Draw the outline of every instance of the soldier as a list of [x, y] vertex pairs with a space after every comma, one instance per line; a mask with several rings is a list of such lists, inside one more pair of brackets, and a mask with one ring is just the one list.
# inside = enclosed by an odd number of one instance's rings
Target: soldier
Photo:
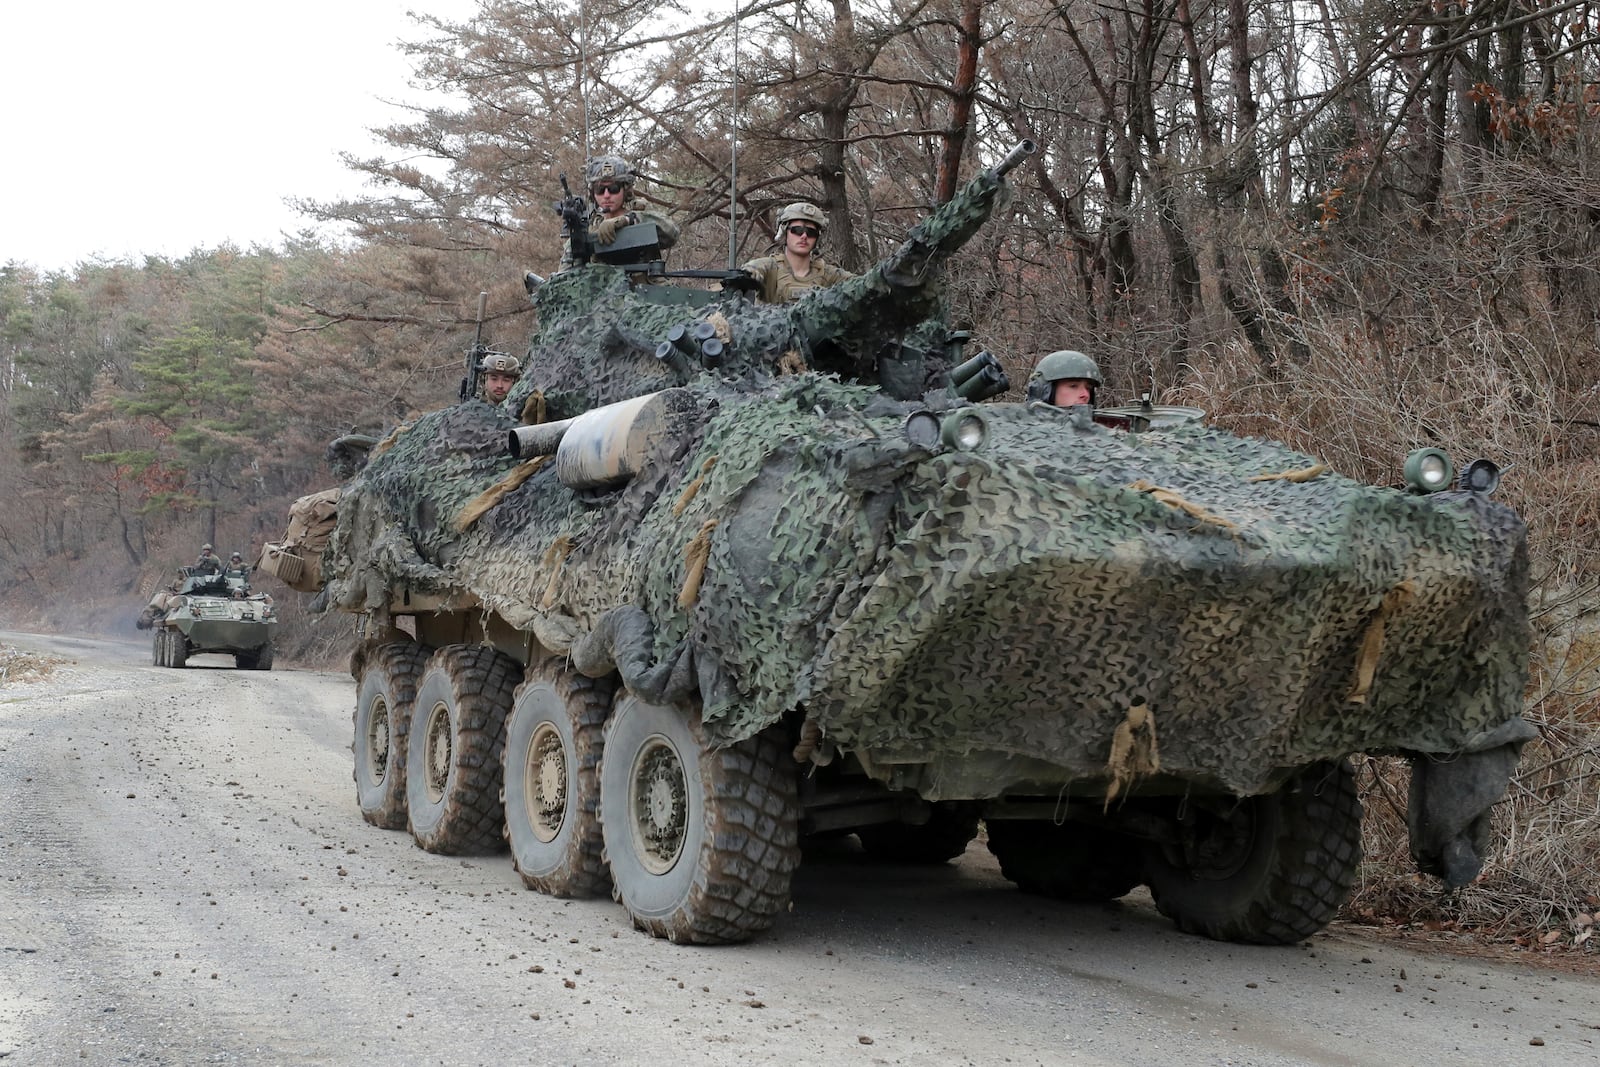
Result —
[[234, 551], [230, 556], [228, 564], [222, 572], [224, 577], [231, 580], [235, 579], [247, 582], [250, 572], [248, 566], [244, 563], [241, 553]]
[[817, 206], [806, 202], [797, 202], [787, 206], [778, 216], [778, 228], [773, 241], [783, 245], [783, 255], [763, 257], [744, 264], [742, 268], [761, 284], [760, 300], [774, 304], [792, 302], [816, 288], [829, 286], [857, 276], [825, 262], [815, 253], [826, 225], [826, 216]]
[[1027, 387], [1027, 398], [1062, 407], [1081, 405], [1094, 405], [1096, 391], [1102, 382], [1096, 362], [1084, 353], [1076, 350], [1058, 350], [1043, 357], [1035, 367]]
[[214, 553], [212, 543], [204, 544], [193, 568], [194, 573], [198, 575], [217, 574], [223, 570], [221, 561]]
[[[585, 177], [593, 206], [588, 217], [589, 230], [596, 244], [603, 247], [614, 243], [618, 232], [625, 226], [641, 222], [650, 222], [656, 225], [660, 247], [664, 250], [674, 245], [680, 234], [679, 227], [664, 215], [644, 209], [636, 203], [630, 205], [636, 174], [628, 161], [618, 156], [597, 156], [586, 160]], [[574, 265], [569, 244], [565, 244], [560, 269], [568, 269]]]
[[479, 363], [479, 369], [483, 376], [483, 391], [485, 401], [493, 405], [499, 405], [504, 401], [520, 375], [520, 360], [508, 354], [497, 352], [487, 352]]

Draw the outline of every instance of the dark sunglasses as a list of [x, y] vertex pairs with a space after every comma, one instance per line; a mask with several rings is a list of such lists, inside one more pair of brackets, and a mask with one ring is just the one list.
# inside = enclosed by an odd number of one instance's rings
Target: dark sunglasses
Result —
[[804, 236], [815, 240], [820, 237], [820, 229], [815, 227], [796, 224], [791, 224], [787, 229], [788, 234], [796, 236]]
[[603, 193], [613, 195], [622, 192], [626, 187], [620, 183], [608, 183], [606, 184], [598, 184], [592, 187], [592, 191], [596, 196]]

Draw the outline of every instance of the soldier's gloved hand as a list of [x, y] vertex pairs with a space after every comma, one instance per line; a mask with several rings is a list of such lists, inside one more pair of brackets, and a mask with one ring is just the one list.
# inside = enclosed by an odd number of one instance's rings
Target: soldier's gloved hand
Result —
[[593, 236], [596, 243], [603, 246], [614, 244], [618, 232], [623, 228], [631, 224], [633, 217], [632, 212], [627, 212], [615, 217], [605, 218], [598, 222], [593, 229]]

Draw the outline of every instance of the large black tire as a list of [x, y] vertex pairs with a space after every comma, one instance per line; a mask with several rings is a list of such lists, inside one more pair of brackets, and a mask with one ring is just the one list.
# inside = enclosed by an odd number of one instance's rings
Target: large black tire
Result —
[[188, 656], [187, 638], [181, 631], [174, 629], [167, 631], [169, 640], [168, 649], [168, 665], [174, 668], [185, 668]]
[[235, 661], [237, 669], [260, 670], [270, 670], [273, 662], [273, 647], [270, 643], [250, 652], [235, 654]]
[[1140, 842], [1097, 826], [1070, 822], [1059, 825], [1047, 820], [991, 820], [987, 825], [989, 851], [998, 859], [1002, 874], [1024, 892], [1059, 900], [1086, 902], [1108, 901], [1122, 897], [1143, 882], [1143, 857]]
[[859, 828], [855, 831], [864, 851], [873, 858], [888, 863], [930, 865], [945, 863], [963, 854], [969, 844], [978, 834], [980, 816], [976, 805], [960, 802], [948, 802], [934, 805], [927, 823], [919, 825], [892, 823]]
[[410, 642], [384, 645], [371, 654], [359, 685], [353, 720], [354, 777], [359, 808], [365, 821], [385, 829], [406, 829], [407, 821], [406, 741], [419, 679], [429, 656], [425, 647]]
[[507, 725], [504, 759], [505, 821], [514, 864], [527, 887], [557, 897], [592, 897], [606, 893], [611, 883], [605, 861], [599, 810], [604, 723], [612, 705], [613, 687], [609, 681], [590, 679], [553, 660], [534, 668], [517, 690]]
[[698, 717], [624, 693], [620, 698], [607, 728], [601, 778], [601, 811], [605, 848], [616, 897], [640, 929], [675, 942], [709, 944], [743, 941], [768, 927], [789, 904], [791, 879], [799, 861], [795, 765], [781, 740], [770, 731], [718, 750], [708, 749]]
[[153, 632], [152, 639], [152, 664], [159, 667], [165, 666], [164, 660], [165, 644], [164, 639], [165, 629], [156, 628]]
[[430, 658], [419, 683], [407, 740], [406, 773], [409, 826], [416, 843], [426, 851], [455, 855], [492, 853], [503, 847], [501, 794], [504, 727], [520, 669], [510, 658], [484, 645], [451, 645], [440, 648]]
[[1361, 859], [1360, 825], [1361, 807], [1349, 761], [1313, 765], [1299, 771], [1274, 794], [1243, 799], [1218, 811], [1202, 808], [1184, 823], [1182, 844], [1152, 847], [1147, 856], [1147, 876], [1157, 908], [1184, 931], [1220, 940], [1265, 944], [1294, 944], [1325, 928], [1348, 897]]

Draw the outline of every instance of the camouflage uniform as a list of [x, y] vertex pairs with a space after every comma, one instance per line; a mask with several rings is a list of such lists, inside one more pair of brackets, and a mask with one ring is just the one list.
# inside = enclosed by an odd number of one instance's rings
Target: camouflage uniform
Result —
[[[636, 223], [647, 222], [654, 223], [657, 228], [659, 242], [663, 252], [673, 246], [680, 235], [680, 227], [664, 215], [654, 211], [646, 210], [639, 206], [641, 202], [636, 201], [629, 207], [628, 214], [633, 216], [632, 222]], [[564, 238], [560, 270], [566, 270], [576, 265], [572, 257], [570, 240]], [[598, 210], [592, 210], [588, 218], [588, 224], [591, 235], [604, 217]]]
[[[596, 156], [585, 161], [585, 186], [591, 190], [591, 207], [587, 222], [591, 237], [606, 217], [592, 198], [592, 190], [598, 182], [619, 182], [627, 195], [631, 196], [636, 176], [631, 163], [619, 156]], [[663, 214], [644, 209], [640, 201], [634, 200], [625, 206], [624, 211], [628, 224], [653, 223], [657, 229], [659, 245], [663, 252], [675, 244], [680, 234], [679, 227]], [[564, 239], [560, 270], [566, 270], [576, 265], [573, 259], [569, 240]]]
[[222, 562], [211, 550], [209, 546], [202, 550], [195, 563], [193, 569], [196, 574], [219, 574], [223, 568]]
[[815, 288], [827, 287], [858, 276], [828, 263], [817, 256], [811, 256], [809, 272], [804, 277], [796, 276], [783, 255], [765, 257], [748, 262], [741, 267], [762, 284], [761, 301], [773, 304], [786, 303], [797, 300]]

